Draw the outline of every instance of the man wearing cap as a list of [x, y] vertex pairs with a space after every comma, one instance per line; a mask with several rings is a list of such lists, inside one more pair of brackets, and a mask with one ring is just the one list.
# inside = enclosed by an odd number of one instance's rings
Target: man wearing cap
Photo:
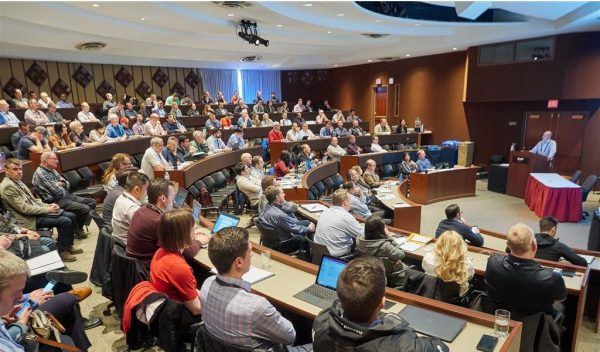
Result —
[[30, 152], [41, 153], [45, 151], [51, 151], [47, 141], [46, 142], [45, 136], [47, 132], [46, 128], [42, 126], [37, 126], [30, 134], [22, 137], [19, 143], [17, 150], [17, 155], [18, 159], [24, 160], [28, 160], [30, 157]]
[[121, 126], [123, 129], [128, 139], [134, 135], [134, 131], [130, 128], [129, 127], [129, 119], [127, 118], [121, 118], [119, 121]]

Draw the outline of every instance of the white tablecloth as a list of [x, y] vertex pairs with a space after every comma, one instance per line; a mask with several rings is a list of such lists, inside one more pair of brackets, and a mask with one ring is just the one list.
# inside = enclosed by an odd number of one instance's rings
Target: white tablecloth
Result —
[[558, 174], [554, 173], [531, 173], [530, 175], [546, 186], [552, 188], [580, 188], [580, 186], [564, 178]]

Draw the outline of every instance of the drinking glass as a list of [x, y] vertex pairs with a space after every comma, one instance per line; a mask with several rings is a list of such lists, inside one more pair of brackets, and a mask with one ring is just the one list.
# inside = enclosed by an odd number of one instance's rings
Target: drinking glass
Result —
[[508, 336], [509, 330], [510, 312], [506, 310], [502, 309], [497, 309], [495, 312], [494, 333], [497, 337], [501, 338], [505, 338]]
[[264, 269], [268, 269], [271, 267], [270, 262], [271, 256], [271, 252], [269, 251], [263, 251], [261, 254], [262, 265], [261, 268]]

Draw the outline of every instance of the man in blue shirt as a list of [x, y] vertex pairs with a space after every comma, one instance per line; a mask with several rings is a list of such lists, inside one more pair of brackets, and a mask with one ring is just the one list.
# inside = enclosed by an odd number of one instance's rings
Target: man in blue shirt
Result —
[[206, 121], [205, 126], [207, 130], [217, 130], [221, 129], [222, 125], [216, 118], [216, 115], [212, 113], [210, 113], [209, 116], [209, 120]]
[[311, 222], [307, 227], [301, 224], [294, 214], [283, 211], [281, 207], [285, 200], [285, 194], [280, 186], [271, 185], [263, 192], [268, 202], [268, 204], [259, 218], [258, 223], [261, 227], [278, 231], [282, 234], [289, 235], [289, 234], [306, 236], [307, 235], [312, 235], [315, 230], [315, 225]]
[[166, 112], [163, 107], [163, 103], [160, 99], [158, 102], [157, 100], [156, 106], [152, 109], [152, 113], [156, 113], [159, 117], [164, 117], [166, 116]]
[[9, 105], [7, 101], [5, 100], [0, 100], [0, 126], [2, 127], [17, 126], [19, 122], [19, 120], [13, 113], [9, 111]]
[[211, 153], [218, 153], [227, 151], [231, 151], [231, 148], [227, 147], [221, 138], [221, 130], [215, 130], [211, 136], [206, 140], [206, 144], [207, 144]]
[[185, 163], [184, 157], [177, 152], [178, 143], [178, 139], [173, 136], [168, 138], [166, 148], [162, 152], [163, 156], [168, 163], [175, 166], [177, 162], [181, 163]]
[[542, 140], [538, 142], [534, 148], [529, 151], [532, 153], [537, 154], [546, 157], [548, 161], [551, 161], [556, 153], [557, 145], [556, 141], [551, 139], [552, 137], [552, 131], [546, 131], [543, 135]]
[[[171, 113], [169, 113], [166, 118], [166, 120], [164, 124], [163, 125], [163, 129], [169, 134], [177, 133], [182, 132], [179, 130], [179, 126], [176, 119], [175, 115]], [[209, 123], [205, 124], [208, 125], [208, 124]]]
[[119, 119], [117, 115], [111, 114], [108, 115], [109, 124], [106, 128], [106, 136], [111, 139], [116, 139], [125, 140], [127, 137], [123, 128], [119, 123]]
[[61, 93], [63, 94], [60, 94], [59, 100], [56, 105], [58, 109], [59, 108], [74, 108], [74, 105], [70, 102], [67, 99], [67, 97], [65, 93]]
[[426, 154], [424, 150], [420, 150], [417, 152], [418, 158], [417, 162], [416, 160], [417, 168], [417, 172], [424, 172], [429, 169], [432, 169], [433, 167], [430, 161], [426, 158]]
[[484, 243], [484, 239], [477, 228], [466, 224], [466, 221], [460, 208], [457, 204], [451, 204], [445, 209], [446, 219], [440, 222], [436, 231], [436, 238], [446, 231], [454, 231], [458, 233], [471, 245], [481, 247]]
[[320, 133], [320, 137], [332, 137], [334, 133], [334, 131], [333, 126], [331, 121], [327, 121], [325, 127], [321, 128]]
[[233, 134], [230, 137], [228, 141], [227, 146], [233, 149], [233, 150], [240, 149], [244, 149], [246, 145], [245, 146], [245, 141], [243, 137], [243, 131], [241, 128], [237, 128]]

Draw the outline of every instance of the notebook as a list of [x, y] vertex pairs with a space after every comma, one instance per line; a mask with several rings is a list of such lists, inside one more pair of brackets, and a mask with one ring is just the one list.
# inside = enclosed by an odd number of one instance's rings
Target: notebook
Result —
[[58, 253], [59, 252], [55, 250], [38, 256], [34, 258], [27, 260], [26, 263], [30, 271], [30, 275], [33, 276], [45, 273], [49, 271], [57, 269], [64, 268], [65, 266]]
[[221, 212], [216, 220], [213, 229], [211, 230], [211, 234], [214, 234], [220, 230], [220, 229], [228, 227], [235, 227], [239, 224], [240, 220], [240, 218], [230, 214]]
[[347, 264], [347, 261], [327, 255], [323, 255], [321, 261], [316, 279], [316, 283], [301, 291], [294, 295], [294, 297], [301, 300], [324, 309], [329, 308], [337, 296], [336, 291], [338, 277]]
[[446, 342], [452, 342], [460, 332], [466, 326], [466, 321], [462, 319], [457, 318], [430, 310], [408, 305], [397, 314], [409, 322], [409, 326], [418, 332], [433, 337], [437, 337]]

